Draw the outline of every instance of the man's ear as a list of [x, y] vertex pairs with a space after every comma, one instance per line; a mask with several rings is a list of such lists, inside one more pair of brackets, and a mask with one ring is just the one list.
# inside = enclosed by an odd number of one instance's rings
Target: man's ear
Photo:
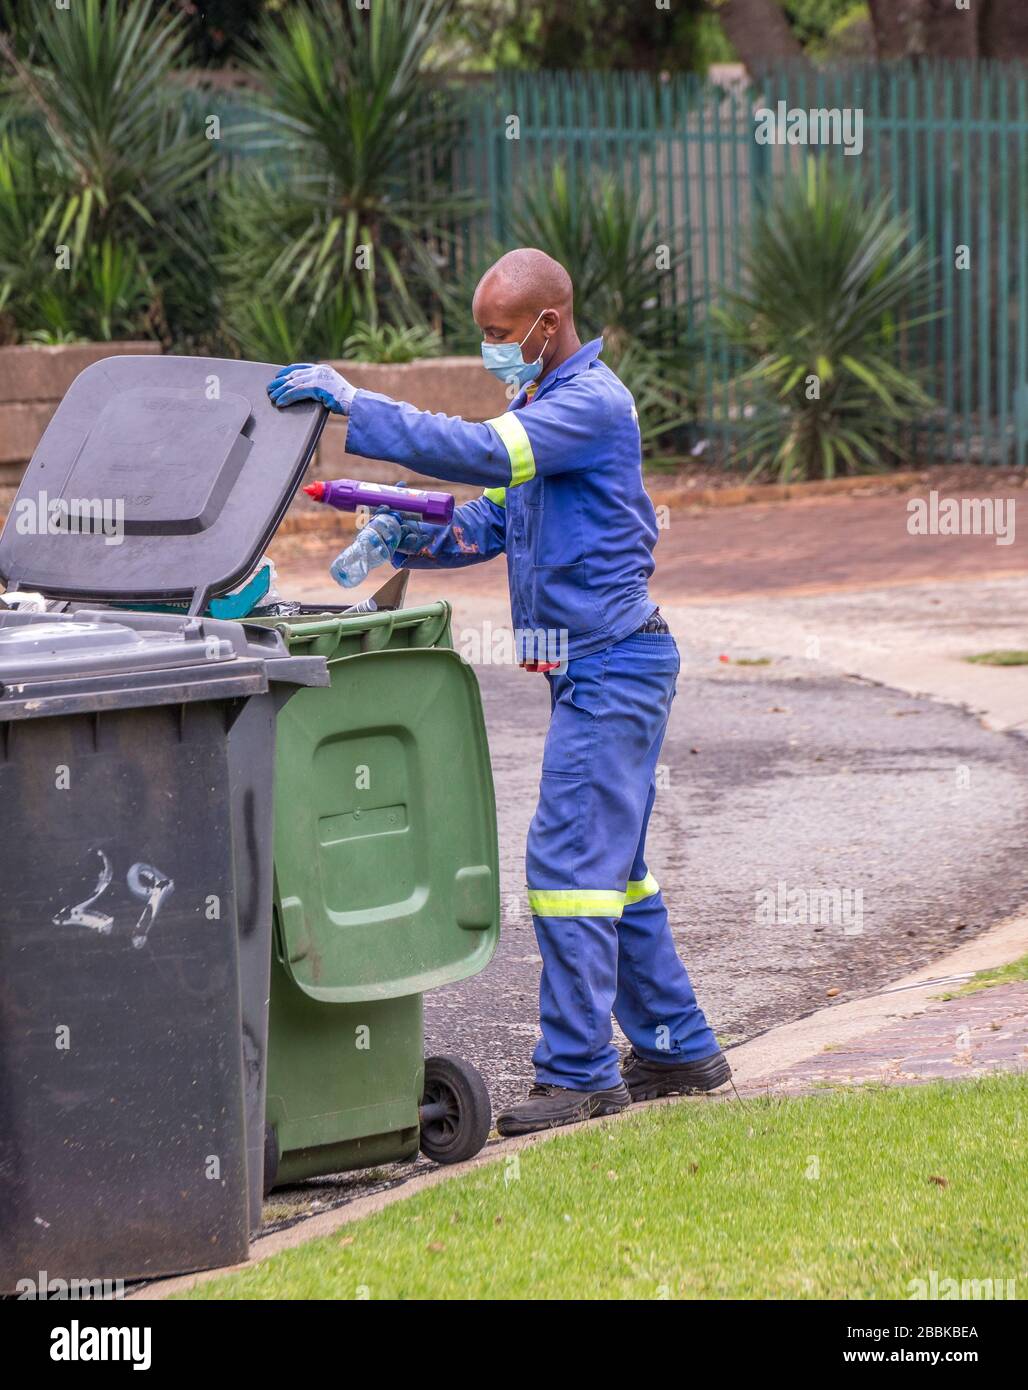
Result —
[[547, 309], [542, 314], [540, 320], [540, 325], [543, 330], [546, 337], [549, 338], [555, 335], [559, 330], [561, 323], [561, 318], [559, 310]]

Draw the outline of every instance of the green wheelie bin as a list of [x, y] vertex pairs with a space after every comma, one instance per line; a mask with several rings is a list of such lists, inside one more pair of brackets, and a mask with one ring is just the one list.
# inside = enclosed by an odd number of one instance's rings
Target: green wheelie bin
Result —
[[496, 948], [499, 918], [497, 839], [491, 771], [477, 680], [452, 646], [449, 604], [362, 614], [301, 614], [273, 621], [293, 655], [324, 657], [331, 675], [328, 689], [297, 691], [278, 717], [275, 795], [275, 879], [269, 1031], [265, 1187], [411, 1157], [420, 1149], [437, 1162], [454, 1163], [477, 1153], [492, 1126], [488, 1094], [475, 1069], [454, 1057], [423, 1058], [423, 993], [480, 972]]

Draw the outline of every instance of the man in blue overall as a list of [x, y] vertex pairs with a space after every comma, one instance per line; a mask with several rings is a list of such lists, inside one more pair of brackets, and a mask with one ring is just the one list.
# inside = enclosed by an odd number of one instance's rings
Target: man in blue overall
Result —
[[[407, 524], [392, 563], [412, 567], [461, 566], [507, 555], [513, 622], [522, 665], [547, 675], [552, 711], [543, 760], [539, 800], [526, 849], [528, 896], [543, 964], [540, 991], [541, 1039], [533, 1055], [537, 1081], [526, 1100], [497, 1117], [501, 1134], [522, 1134], [622, 1110], [633, 1100], [712, 1090], [731, 1076], [675, 948], [660, 888], [645, 859], [646, 830], [654, 802], [656, 769], [681, 663], [675, 643], [647, 591], [657, 533], [654, 509], [643, 487], [639, 421], [631, 394], [599, 359], [602, 339], [582, 345], [574, 327], [572, 282], [563, 267], [539, 250], [521, 249], [504, 256], [483, 276], [472, 302], [485, 366], [509, 385], [509, 411], [485, 424], [427, 412], [351, 385], [330, 367], [299, 363], [282, 369], [268, 388], [277, 406], [312, 398], [349, 417], [347, 451], [390, 461], [437, 479], [483, 485], [483, 495], [457, 508], [449, 525]], [[612, 1012], [632, 1045], [623, 1062], [612, 1043]]]

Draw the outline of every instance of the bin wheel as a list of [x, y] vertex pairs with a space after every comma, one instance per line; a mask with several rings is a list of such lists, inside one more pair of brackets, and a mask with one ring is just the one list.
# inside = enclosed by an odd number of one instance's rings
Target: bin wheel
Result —
[[421, 1122], [420, 1149], [424, 1155], [438, 1164], [454, 1164], [473, 1157], [484, 1145], [492, 1124], [491, 1102], [485, 1083], [476, 1068], [464, 1060], [453, 1056], [438, 1056], [425, 1059], [424, 1091], [420, 1111]]
[[263, 1195], [267, 1198], [275, 1184], [279, 1160], [279, 1153], [276, 1130], [270, 1125], [266, 1125], [264, 1140], [264, 1160]]

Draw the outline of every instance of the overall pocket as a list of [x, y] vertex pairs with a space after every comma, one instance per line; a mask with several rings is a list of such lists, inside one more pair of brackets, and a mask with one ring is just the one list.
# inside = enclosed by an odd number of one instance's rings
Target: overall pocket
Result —
[[605, 620], [601, 607], [593, 596], [584, 561], [562, 565], [533, 565], [531, 584], [531, 615], [535, 624], [548, 629], [566, 628], [573, 633], [593, 632], [603, 628]]

